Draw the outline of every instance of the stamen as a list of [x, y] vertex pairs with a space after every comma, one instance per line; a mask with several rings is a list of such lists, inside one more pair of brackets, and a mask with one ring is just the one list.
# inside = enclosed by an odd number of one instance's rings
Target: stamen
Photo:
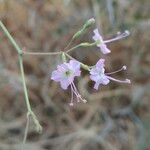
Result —
[[107, 78], [113, 81], [115, 81], [121, 83], [126, 83], [130, 84], [131, 82], [129, 79], [121, 80], [116, 79], [109, 76], [107, 76]]
[[[74, 85], [74, 83], [71, 83], [71, 86], [72, 86], [72, 91], [73, 91], [73, 93], [76, 95], [77, 98], [77, 102], [80, 102], [80, 100], [79, 100], [79, 94], [78, 94], [78, 91], [76, 91], [76, 89], [74, 88], [75, 85]], [[74, 86], [73, 86], [74, 85]]]
[[79, 97], [80, 95], [78, 91], [77, 91], [76, 87], [72, 81], [72, 85], [74, 89], [74, 90]]
[[71, 84], [71, 102], [68, 104], [71, 106], [73, 106], [73, 89]]
[[76, 102], [80, 102], [80, 100], [84, 102], [85, 103], [88, 101], [84, 99], [83, 99], [79, 93], [76, 87], [72, 81], [72, 87], [73, 85], [75, 95], [77, 96], [77, 100], [79, 100]]
[[109, 40], [104, 41], [104, 43], [107, 43], [119, 40], [126, 37], [130, 35], [130, 32], [127, 30], [121, 34], [120, 33], [117, 35], [118, 36]]
[[130, 84], [132, 82], [128, 79], [126, 79], [126, 82]]
[[83, 103], [87, 103], [87, 100], [86, 99], [82, 99]]
[[126, 70], [127, 68], [127, 66], [122, 66], [122, 68], [119, 68], [121, 69], [108, 73], [104, 73], [107, 75], [114, 74], [123, 70]]

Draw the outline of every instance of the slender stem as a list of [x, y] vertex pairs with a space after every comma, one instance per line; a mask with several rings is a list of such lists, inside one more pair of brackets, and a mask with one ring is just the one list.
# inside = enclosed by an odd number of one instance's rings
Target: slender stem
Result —
[[2, 22], [0, 20], [0, 27], [1, 27], [3, 31], [9, 39], [17, 51], [19, 55], [20, 53], [21, 55], [22, 51], [18, 45], [12, 37]]
[[92, 43], [81, 43], [67, 50], [66, 53], [68, 53], [80, 47], [89, 47], [93, 46], [97, 44], [96, 42]]
[[76, 59], [69, 55], [70, 54], [65, 53], [66, 56], [70, 59], [76, 60]]
[[24, 70], [22, 57], [23, 56], [19, 55], [19, 62], [20, 68], [22, 79], [23, 86], [25, 97], [27, 108], [29, 112], [33, 111], [31, 110], [31, 106], [29, 100], [27, 89], [25, 79]]
[[23, 63], [22, 50], [15, 41], [9, 32], [1, 21], [0, 22], [0, 26], [2, 29], [4, 33], [8, 38], [16, 50], [18, 54], [19, 66], [20, 66], [21, 76], [22, 81], [23, 85], [23, 87], [25, 98], [26, 103], [28, 112], [26, 113], [29, 114], [30, 114], [35, 124], [36, 128], [36, 129], [40, 131], [42, 128], [40, 125], [39, 121], [38, 121], [36, 116], [33, 112], [31, 108], [31, 107], [28, 94], [27, 89], [25, 78], [24, 71]]
[[[43, 52], [45, 53], [39, 52], [28, 52], [23, 50], [22, 53], [25, 55], [58, 55], [62, 54], [62, 51], [56, 52]], [[80, 47], [88, 47], [96, 45], [96, 42], [92, 43], [81, 43], [67, 50], [65, 53], [68, 53]]]
[[74, 39], [72, 38], [65, 48], [64, 47], [64, 51], [71, 45]]
[[75, 49], [79, 48], [80, 46], [81, 48], [81, 44], [79, 44], [67, 50], [66, 53], [68, 53], [74, 50]]
[[59, 52], [43, 52], [45, 53], [39, 52], [29, 52], [23, 51], [23, 54], [28, 55], [58, 55], [62, 53], [61, 51]]
[[26, 143], [28, 131], [29, 127], [30, 117], [30, 113], [27, 113], [27, 117], [26, 126], [25, 130], [24, 137], [22, 145], [22, 150], [24, 150], [25, 143]]
[[23, 86], [25, 97], [27, 108], [30, 113], [31, 111], [31, 106], [29, 100], [27, 89], [25, 79], [24, 73], [23, 62], [22, 56], [21, 53], [22, 55], [22, 50], [21, 49], [15, 41], [11, 35], [1, 21], [0, 20], [0, 25], [2, 29], [12, 44], [17, 51], [18, 52], [18, 56], [20, 68], [22, 80]]

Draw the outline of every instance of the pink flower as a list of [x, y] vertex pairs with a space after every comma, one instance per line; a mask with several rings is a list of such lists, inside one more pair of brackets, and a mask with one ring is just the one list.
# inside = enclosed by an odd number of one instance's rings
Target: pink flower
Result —
[[100, 84], [105, 85], [107, 85], [110, 81], [111, 80], [122, 83], [130, 83], [130, 80], [129, 79], [121, 80], [116, 79], [108, 75], [113, 74], [122, 70], [126, 70], [126, 66], [124, 66], [120, 69], [116, 71], [109, 73], [105, 73], [104, 64], [105, 60], [103, 59], [99, 59], [99, 60], [94, 67], [90, 70], [90, 74], [91, 74], [90, 76], [91, 80], [95, 82], [94, 89], [98, 90], [98, 88]]
[[94, 38], [95, 42], [97, 42], [97, 48], [98, 46], [103, 54], [107, 54], [111, 52], [107, 47], [103, 40], [103, 39], [98, 30], [99, 29], [96, 29], [92, 32], [94, 32], [93, 40]]
[[96, 43], [97, 41], [97, 48], [98, 46], [103, 54], [107, 54], [111, 52], [107, 47], [106, 43], [112, 42], [123, 38], [129, 35], [130, 34], [129, 31], [125, 31], [124, 33], [120, 34], [120, 33], [114, 38], [104, 41], [97, 28], [93, 31], [94, 33], [93, 39]]
[[82, 98], [77, 89], [73, 81], [76, 76], [80, 76], [81, 74], [80, 67], [80, 63], [78, 61], [74, 60], [70, 60], [69, 63], [66, 63], [66, 62], [62, 64], [57, 66], [57, 70], [53, 71], [52, 74], [51, 79], [57, 82], [60, 82], [62, 88], [65, 90], [67, 89], [70, 84], [71, 88], [71, 100], [70, 105], [73, 106], [73, 93], [77, 98], [77, 102], [84, 101], [82, 102], [86, 102], [86, 100], [82, 99]]

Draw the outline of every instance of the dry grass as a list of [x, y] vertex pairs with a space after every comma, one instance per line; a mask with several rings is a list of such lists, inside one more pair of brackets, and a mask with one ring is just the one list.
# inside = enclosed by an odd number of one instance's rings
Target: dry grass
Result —
[[[78, 87], [82, 95], [88, 100], [88, 104], [80, 104], [71, 109], [68, 105], [70, 95], [69, 91], [63, 91], [58, 84], [50, 81], [50, 74], [57, 64], [61, 61], [59, 57], [47, 56], [24, 56], [24, 62], [27, 84], [31, 103], [34, 111], [37, 115], [44, 129], [42, 134], [38, 134], [31, 125], [29, 131], [25, 149], [32, 150], [100, 150], [148, 150], [150, 147], [148, 140], [150, 139], [149, 116], [149, 91], [150, 87], [149, 80], [150, 73], [149, 69], [150, 65], [150, 55], [149, 51], [150, 45], [149, 40], [150, 34], [149, 5], [149, 0], [131, 0], [133, 1], [114, 0], [112, 5], [110, 0], [82, 0], [76, 0], [72, 1], [66, 0], [0, 0], [0, 18], [11, 32], [20, 46], [25, 48], [29, 51], [53, 52], [65, 47], [68, 41], [74, 33], [78, 30], [85, 20], [95, 16], [97, 20], [97, 24], [107, 39], [113, 35], [119, 30], [129, 29], [132, 35], [127, 39], [109, 45], [113, 52], [107, 57], [107, 71], [116, 69], [125, 64], [128, 66], [128, 74], [118, 74], [119, 77], [129, 76], [132, 81], [132, 85], [121, 85], [113, 83], [96, 92], [92, 89], [93, 84], [90, 82], [86, 72], [84, 72], [82, 77], [78, 81]], [[0, 108], [0, 150], [19, 150], [22, 143], [26, 120], [26, 106], [24, 100], [22, 86], [18, 67], [17, 54], [0, 29], [0, 99], [1, 103]], [[96, 48], [91, 49], [79, 49], [72, 53], [73, 56], [87, 64], [94, 64], [101, 55]], [[91, 40], [91, 31], [75, 43], [83, 41]]]

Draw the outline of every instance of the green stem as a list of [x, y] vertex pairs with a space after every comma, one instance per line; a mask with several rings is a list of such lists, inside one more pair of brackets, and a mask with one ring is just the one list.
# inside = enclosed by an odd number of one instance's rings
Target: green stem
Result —
[[72, 38], [65, 48], [64, 48], [63, 52], [64, 51], [68, 48], [69, 48], [69, 47], [72, 43], [74, 39]]
[[43, 52], [45, 53], [39, 52], [32, 52], [22, 51], [23, 55], [58, 55], [62, 54], [61, 50], [60, 52]]
[[28, 94], [27, 89], [26, 83], [25, 80], [24, 70], [23, 63], [23, 59], [22, 54], [23, 54], [22, 50], [15, 41], [9, 32], [1, 21], [0, 22], [0, 26], [2, 29], [4, 33], [8, 38], [16, 50], [18, 54], [19, 66], [20, 66], [21, 76], [22, 81], [23, 85], [23, 87], [25, 98], [26, 103], [28, 112], [32, 117], [33, 120], [37, 129], [40, 129], [38, 130], [42, 129], [39, 123], [39, 122], [36, 117], [31, 108], [31, 107]]
[[22, 55], [17, 56], [19, 57], [19, 62], [21, 74], [23, 86], [25, 97], [27, 108], [29, 112], [32, 112], [31, 107], [29, 100], [27, 89], [25, 79], [24, 71], [23, 62]]
[[73, 47], [66, 51], [66, 53], [68, 53], [80, 47], [89, 47], [94, 46], [98, 43], [95, 42], [93, 43], [81, 43]]
[[22, 150], [24, 150], [25, 142], [26, 144], [27, 137], [29, 126], [30, 119], [30, 115], [31, 114], [27, 113], [27, 119], [25, 131], [24, 137], [22, 145]]
[[9, 39], [10, 40], [12, 44], [15, 48], [17, 50], [18, 54], [22, 54], [22, 51], [15, 41], [10, 34], [2, 22], [0, 20], [0, 25], [3, 31]]

